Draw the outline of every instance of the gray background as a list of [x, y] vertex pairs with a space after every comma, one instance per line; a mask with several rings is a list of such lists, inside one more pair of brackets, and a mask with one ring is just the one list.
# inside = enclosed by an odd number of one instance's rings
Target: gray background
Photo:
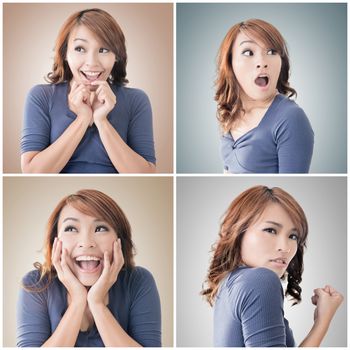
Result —
[[219, 177], [178, 177], [177, 182], [177, 297], [177, 346], [196, 347], [205, 347], [212, 346], [212, 336], [213, 332], [212, 321], [213, 311], [199, 294], [209, 266], [211, 245], [215, 242], [218, 236], [220, 219], [233, 199], [243, 191], [255, 185], [279, 186], [291, 194], [304, 209], [309, 225], [308, 247], [304, 256], [304, 271], [302, 285], [302, 303], [291, 308], [290, 303], [285, 302], [285, 314], [293, 331], [296, 343], [300, 343], [312, 327], [314, 307], [310, 300], [315, 288], [330, 284], [340, 291], [345, 298], [332, 323], [322, 346], [335, 347], [347, 347], [347, 319], [346, 315], [347, 305], [346, 301], [347, 289], [347, 222], [346, 177], [229, 177], [221, 176]]
[[315, 173], [346, 173], [347, 87], [346, 81], [347, 71], [347, 4], [244, 4], [177, 4], [177, 173], [222, 173], [223, 168], [219, 151], [219, 130], [216, 118], [216, 110], [214, 82], [216, 73], [215, 61], [220, 44], [230, 27], [238, 22], [252, 18], [259, 18], [271, 23], [278, 28], [287, 42], [290, 54], [291, 72], [290, 85], [295, 88], [298, 94], [297, 103], [303, 108], [311, 123], [315, 134], [315, 147], [310, 172]]

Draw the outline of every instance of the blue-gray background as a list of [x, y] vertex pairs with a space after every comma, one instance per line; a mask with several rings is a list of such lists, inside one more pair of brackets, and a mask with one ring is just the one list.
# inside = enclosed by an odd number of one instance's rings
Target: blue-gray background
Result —
[[290, 193], [304, 209], [309, 225], [308, 247], [305, 252], [303, 280], [301, 286], [303, 290], [301, 304], [291, 307], [291, 303], [285, 302], [285, 314], [294, 333], [296, 344], [300, 343], [310, 330], [313, 323], [314, 308], [310, 300], [315, 288], [331, 284], [344, 295], [344, 301], [334, 318], [326, 337], [321, 345], [325, 347], [347, 347], [347, 341], [347, 220], [347, 177], [318, 177], [310, 176], [296, 177], [282, 176], [275, 177], [213, 176], [209, 177], [177, 177], [177, 266], [176, 270], [177, 280], [177, 318], [177, 347], [212, 347], [213, 321], [213, 311], [199, 294], [209, 266], [211, 245], [218, 239], [220, 219], [233, 199], [246, 189], [256, 185], [278, 186]]
[[310, 172], [315, 173], [346, 173], [347, 103], [347, 4], [338, 4], [249, 4], [234, 3], [230, 4], [177, 4], [177, 173], [222, 173], [223, 168], [219, 151], [219, 130], [216, 118], [216, 110], [214, 82], [216, 73], [216, 56], [220, 45], [229, 28], [238, 22], [252, 18], [260, 18], [276, 26], [285, 38], [289, 49], [291, 66], [291, 86], [295, 88], [298, 94], [297, 102], [304, 110], [308, 116], [315, 133], [315, 147]]

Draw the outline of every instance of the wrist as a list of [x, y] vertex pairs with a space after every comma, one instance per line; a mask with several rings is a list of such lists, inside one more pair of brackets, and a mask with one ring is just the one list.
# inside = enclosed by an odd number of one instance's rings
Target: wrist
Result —
[[105, 128], [108, 124], [109, 123], [107, 117], [107, 116], [102, 118], [101, 117], [97, 119], [94, 119], [94, 122], [97, 128], [100, 129]]

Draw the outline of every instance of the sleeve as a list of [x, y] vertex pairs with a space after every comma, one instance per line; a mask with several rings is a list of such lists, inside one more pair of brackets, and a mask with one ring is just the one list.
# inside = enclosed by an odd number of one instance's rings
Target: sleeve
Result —
[[21, 144], [21, 154], [30, 151], [41, 151], [49, 146], [50, 142], [51, 123], [49, 114], [50, 106], [50, 97], [48, 92], [48, 88], [42, 85], [38, 85], [33, 87], [28, 94], [25, 104]]
[[[21, 287], [17, 304], [17, 347], [39, 347], [51, 336], [51, 330], [50, 321], [47, 308], [46, 292], [32, 292], [26, 291], [21, 285]], [[23, 285], [34, 285], [35, 281], [28, 275], [23, 280]]]
[[281, 123], [277, 128], [275, 138], [276, 136], [279, 168], [279, 173], [308, 173], [313, 152], [314, 140], [314, 134], [309, 121], [303, 110], [299, 107], [295, 107], [290, 109], [286, 114]]
[[245, 282], [243, 288], [243, 296], [240, 303], [237, 303], [239, 309], [238, 313], [241, 320], [244, 343], [246, 347], [286, 347], [286, 336], [284, 320], [282, 287], [278, 276], [273, 272], [267, 269], [256, 269]]
[[136, 272], [134, 281], [132, 282], [130, 315], [129, 320], [128, 332], [130, 336], [144, 347], [161, 347], [161, 311], [159, 294], [153, 277], [149, 271], [138, 267]]
[[131, 119], [129, 125], [127, 142], [130, 147], [137, 153], [148, 161], [155, 164], [156, 162], [154, 146], [153, 134], [152, 111], [150, 102], [146, 94], [140, 90], [134, 89], [134, 92], [131, 97]]

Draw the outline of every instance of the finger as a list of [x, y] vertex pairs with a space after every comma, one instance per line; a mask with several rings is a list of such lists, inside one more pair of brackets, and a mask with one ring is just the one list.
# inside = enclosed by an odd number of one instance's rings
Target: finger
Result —
[[104, 254], [104, 266], [101, 276], [102, 278], [107, 277], [108, 277], [110, 270], [110, 265], [111, 267], [110, 262], [109, 255], [108, 251], [105, 251]]
[[91, 85], [97, 86], [96, 85], [100, 87], [100, 86], [104, 86], [109, 88], [109, 85], [107, 81], [105, 80], [96, 80], [92, 82], [91, 81]]
[[55, 248], [53, 252], [53, 260], [54, 264], [56, 264], [60, 263], [61, 253], [61, 242], [57, 237], [55, 244], [54, 242]]
[[311, 300], [312, 304], [316, 306], [317, 305], [318, 297], [314, 295], [314, 296], [311, 297]]
[[55, 260], [54, 259], [54, 254], [56, 249], [57, 243], [57, 237], [55, 237], [54, 240], [51, 252], [51, 261]]

